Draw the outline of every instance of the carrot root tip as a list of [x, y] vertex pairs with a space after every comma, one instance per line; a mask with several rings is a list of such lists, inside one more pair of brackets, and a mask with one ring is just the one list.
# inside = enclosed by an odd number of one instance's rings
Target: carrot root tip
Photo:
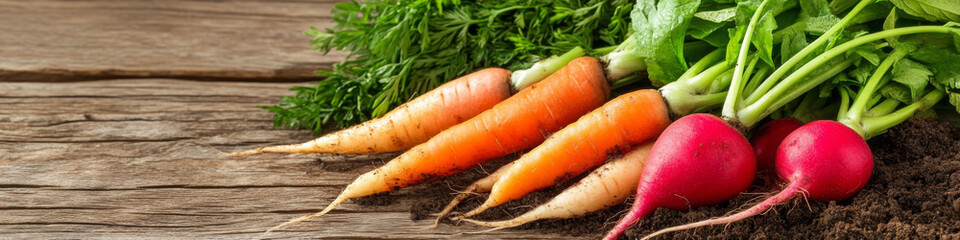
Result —
[[259, 148], [255, 149], [238, 152], [232, 153], [225, 153], [229, 156], [232, 157], [241, 157], [255, 154], [259, 154], [262, 153], [263, 148]]
[[469, 217], [471, 217], [478, 214], [483, 212], [491, 207], [490, 201], [486, 202], [482, 205], [468, 212], [457, 217], [451, 218], [452, 219], [456, 221], [459, 221]]
[[348, 199], [342, 196], [340, 196], [336, 199], [328, 206], [320, 212], [290, 220], [284, 223], [269, 229], [264, 233], [267, 233], [281, 229], [284, 227], [318, 217], [320, 217], [331, 211]]

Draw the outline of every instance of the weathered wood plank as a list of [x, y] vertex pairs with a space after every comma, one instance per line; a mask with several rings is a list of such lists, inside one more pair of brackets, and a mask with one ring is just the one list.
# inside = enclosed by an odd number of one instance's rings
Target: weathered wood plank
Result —
[[158, 79], [54, 83], [0, 83], [0, 179], [0, 238], [209, 238], [213, 239], [290, 238], [439, 239], [453, 237], [460, 239], [535, 239], [568, 237], [518, 230], [509, 230], [476, 235], [453, 235], [463, 232], [483, 230], [473, 226], [441, 226], [437, 229], [421, 230], [429, 221], [410, 221], [409, 207], [426, 188], [415, 187], [393, 193], [397, 199], [393, 204], [380, 206], [361, 206], [351, 201], [322, 219], [292, 226], [279, 232], [263, 235], [263, 231], [286, 220], [317, 211], [336, 196], [342, 188], [360, 173], [370, 170], [394, 154], [363, 156], [269, 154], [240, 158], [225, 157], [220, 151], [232, 151], [270, 144], [294, 143], [312, 138], [310, 132], [273, 129], [270, 114], [254, 106], [273, 104], [292, 84], [278, 83], [203, 82]]
[[329, 69], [332, 63], [342, 60], [346, 55], [337, 51], [325, 56], [311, 50], [308, 45], [309, 39], [301, 33], [311, 26], [323, 28], [332, 26], [330, 12], [335, 0], [302, 1], [298, 0], [264, 1], [235, 0], [217, 1], [187, 0], [152, 1], [103, 0], [89, 1], [43, 0], [0, 0], [0, 57], [0, 81], [73, 81], [78, 80], [141, 77], [169, 77], [193, 79], [246, 80], [257, 81], [286, 81], [315, 79], [314, 70]]

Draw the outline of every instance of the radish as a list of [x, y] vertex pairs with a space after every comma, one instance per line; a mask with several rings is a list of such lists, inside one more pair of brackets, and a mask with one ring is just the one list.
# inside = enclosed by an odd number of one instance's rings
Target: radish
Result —
[[[939, 89], [933, 89], [914, 102], [896, 111], [891, 111], [900, 103], [884, 104], [875, 108], [887, 109], [882, 111], [873, 111], [871, 115], [866, 115], [872, 105], [882, 101], [870, 101], [879, 88], [891, 81], [884, 81], [884, 76], [893, 65], [908, 55], [914, 49], [897, 45], [879, 64], [860, 89], [853, 102], [848, 109], [842, 107], [837, 121], [822, 120], [809, 123], [798, 128], [784, 138], [778, 149], [774, 166], [778, 176], [787, 183], [783, 190], [760, 203], [746, 210], [726, 217], [716, 218], [660, 230], [645, 237], [647, 239], [664, 233], [711, 225], [732, 223], [761, 213], [770, 207], [788, 200], [800, 194], [817, 201], [836, 201], [848, 199], [861, 190], [869, 180], [873, 169], [873, 156], [865, 140], [877, 135], [919, 113], [927, 110], [947, 95]], [[820, 56], [837, 54], [856, 45], [857, 41], [866, 41], [884, 34], [875, 35], [871, 34], [852, 40], [826, 52]], [[807, 63], [797, 71], [813, 68], [817, 64]], [[887, 29], [886, 34], [901, 33]], [[794, 92], [785, 96], [797, 96], [799, 92]], [[849, 99], [844, 95], [841, 100], [846, 103]], [[792, 100], [787, 97], [779, 102]], [[792, 81], [784, 81], [785, 85]]]
[[776, 158], [777, 151], [781, 143], [786, 136], [804, 124], [800, 121], [792, 118], [783, 118], [771, 121], [758, 128], [751, 140], [752, 145], [758, 162], [758, 170], [763, 171], [770, 174], [774, 174], [774, 162]]
[[759, 214], [774, 205], [788, 200], [800, 194], [818, 201], [834, 201], [848, 199], [864, 187], [872, 174], [873, 156], [865, 140], [854, 130], [836, 121], [821, 120], [809, 123], [797, 129], [786, 137], [777, 152], [776, 171], [779, 177], [788, 182], [784, 190], [765, 200], [759, 204], [737, 214], [669, 228], [658, 231], [643, 238], [647, 239], [664, 233], [694, 228], [703, 226], [729, 223]]
[[751, 185], [756, 171], [756, 161], [750, 144], [742, 134], [718, 117], [707, 114], [692, 114], [679, 119], [664, 130], [652, 148], [637, 188], [637, 196], [631, 209], [607, 235], [604, 239], [616, 239], [629, 227], [658, 208], [662, 207], [679, 210], [685, 210], [692, 207], [715, 204], [733, 197], [745, 190]]

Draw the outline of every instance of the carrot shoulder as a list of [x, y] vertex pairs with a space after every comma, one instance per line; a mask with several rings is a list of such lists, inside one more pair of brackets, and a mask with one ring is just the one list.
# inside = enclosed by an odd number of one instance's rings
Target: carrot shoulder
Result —
[[322, 212], [290, 221], [279, 227], [322, 215], [349, 199], [402, 188], [410, 185], [451, 175], [479, 165], [492, 159], [535, 146], [543, 141], [548, 133], [555, 131], [574, 121], [580, 116], [601, 105], [609, 95], [609, 87], [605, 80], [601, 66], [595, 58], [582, 57], [575, 60], [537, 84], [524, 89], [490, 109], [469, 120], [443, 131], [426, 142], [415, 147], [398, 156], [381, 167], [361, 175], [352, 183]]
[[509, 83], [510, 71], [499, 68], [488, 68], [464, 76], [444, 84], [400, 106], [380, 117], [315, 139], [301, 144], [286, 145], [265, 147], [232, 154], [238, 156], [262, 153], [328, 153], [351, 154], [380, 153], [405, 150], [424, 142], [444, 130], [471, 118], [510, 97], [512, 89]]
[[542, 144], [521, 157], [513, 165], [494, 185], [486, 202], [476, 209], [468, 213], [463, 217], [469, 217], [486, 209], [519, 198], [533, 191], [551, 186], [557, 182], [583, 173], [601, 164], [612, 155], [619, 155], [628, 151], [634, 146], [658, 136], [670, 123], [668, 111], [659, 92], [652, 90], [639, 90], [619, 96], [554, 134]]

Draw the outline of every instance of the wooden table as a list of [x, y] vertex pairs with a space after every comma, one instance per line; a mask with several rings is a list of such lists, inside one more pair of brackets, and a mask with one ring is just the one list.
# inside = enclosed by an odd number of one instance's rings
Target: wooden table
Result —
[[[274, 104], [290, 87], [315, 78], [312, 72], [343, 58], [342, 52], [324, 56], [310, 50], [301, 32], [309, 26], [329, 27], [331, 1], [125, 1], [34, 1], [0, 0], [0, 149], [0, 238], [254, 238], [401, 239], [464, 238], [565, 238], [561, 236], [518, 230], [509, 230], [477, 235], [452, 235], [482, 228], [443, 225], [436, 229], [421, 230], [429, 221], [412, 221], [408, 212], [413, 197], [397, 191], [400, 201], [386, 206], [360, 206], [350, 202], [322, 218], [264, 235], [263, 231], [288, 219], [319, 211], [353, 178], [391, 156], [286, 155], [272, 154], [241, 158], [226, 157], [221, 153], [271, 144], [288, 144], [312, 139], [311, 132], [274, 129], [271, 114], [255, 106]], [[327, 171], [324, 165], [363, 163], [353, 171]]]

